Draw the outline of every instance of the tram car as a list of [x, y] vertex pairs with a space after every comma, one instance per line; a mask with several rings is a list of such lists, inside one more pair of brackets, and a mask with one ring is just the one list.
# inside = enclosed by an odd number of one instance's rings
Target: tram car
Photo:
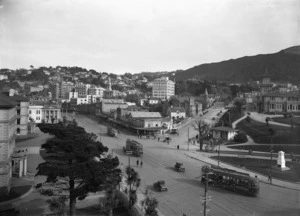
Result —
[[202, 169], [203, 174], [201, 178], [201, 182], [204, 183], [208, 182], [208, 185], [215, 187], [220, 187], [237, 192], [244, 193], [250, 196], [256, 196], [259, 192], [259, 182], [257, 178], [255, 178], [251, 177], [248, 173], [237, 172], [237, 171], [219, 167], [214, 166], [208, 167], [210, 166], [203, 166]]

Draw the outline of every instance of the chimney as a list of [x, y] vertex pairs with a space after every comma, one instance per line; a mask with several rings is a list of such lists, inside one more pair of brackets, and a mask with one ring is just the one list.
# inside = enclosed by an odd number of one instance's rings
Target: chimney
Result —
[[14, 89], [10, 89], [9, 91], [9, 95], [10, 97], [14, 96], [15, 90]]

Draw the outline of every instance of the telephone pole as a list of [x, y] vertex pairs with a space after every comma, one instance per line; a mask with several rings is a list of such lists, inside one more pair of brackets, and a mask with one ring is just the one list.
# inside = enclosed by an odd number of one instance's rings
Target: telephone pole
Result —
[[188, 129], [188, 152], [189, 150], [189, 142], [190, 144], [189, 135], [189, 126]]
[[202, 211], [204, 214], [204, 216], [208, 216], [207, 212], [210, 211], [208, 204], [209, 201], [211, 201], [211, 196], [208, 196], [207, 192], [208, 190], [208, 172], [206, 169], [205, 177], [206, 181], [205, 179], [205, 188], [204, 197], [202, 197], [202, 201], [204, 208], [204, 210]]

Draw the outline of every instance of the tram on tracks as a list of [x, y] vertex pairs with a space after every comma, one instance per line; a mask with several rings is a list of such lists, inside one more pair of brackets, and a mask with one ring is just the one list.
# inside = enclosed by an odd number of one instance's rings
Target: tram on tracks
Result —
[[235, 192], [244, 193], [250, 196], [256, 196], [259, 192], [259, 182], [257, 178], [252, 177], [247, 173], [240, 172], [233, 170], [219, 167], [215, 166], [203, 166], [202, 169], [203, 174], [201, 178], [201, 182], [204, 183], [208, 182], [208, 185], [215, 187], [221, 187]]

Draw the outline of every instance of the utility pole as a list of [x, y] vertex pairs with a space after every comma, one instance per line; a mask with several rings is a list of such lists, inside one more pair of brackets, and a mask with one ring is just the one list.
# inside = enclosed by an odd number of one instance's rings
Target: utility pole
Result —
[[188, 129], [188, 152], [189, 150], [189, 142], [190, 144], [189, 135], [189, 126]]
[[209, 206], [207, 204], [210, 200], [211, 202], [211, 196], [209, 196], [207, 195], [208, 187], [208, 170], [206, 170], [205, 173], [205, 190], [204, 196], [202, 199], [203, 204], [204, 208], [204, 210], [202, 211], [204, 214], [204, 216], [208, 216], [207, 212], [210, 211]]

